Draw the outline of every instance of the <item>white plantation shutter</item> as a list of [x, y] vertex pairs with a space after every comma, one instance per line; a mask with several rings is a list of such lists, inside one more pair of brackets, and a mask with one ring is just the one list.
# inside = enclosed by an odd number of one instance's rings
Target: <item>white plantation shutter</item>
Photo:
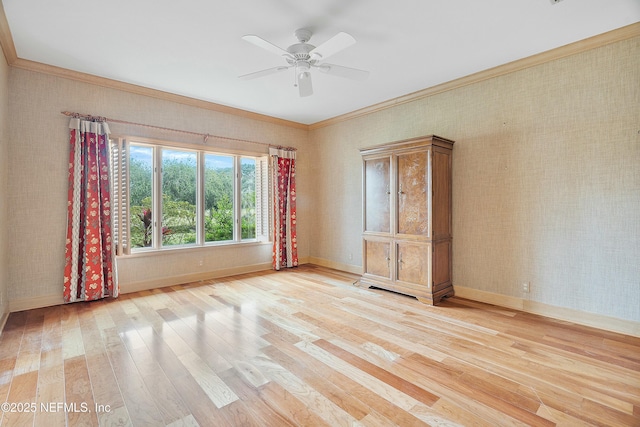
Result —
[[127, 141], [121, 138], [111, 139], [111, 151], [112, 199], [113, 237], [115, 241], [116, 255], [130, 254], [129, 235], [129, 192], [128, 159], [129, 157]]
[[261, 158], [256, 158], [255, 180], [256, 190], [256, 238], [261, 241], [268, 241], [270, 234], [270, 211], [269, 206], [270, 196], [270, 187], [269, 183], [270, 175], [268, 171], [269, 162], [268, 157], [263, 157]]

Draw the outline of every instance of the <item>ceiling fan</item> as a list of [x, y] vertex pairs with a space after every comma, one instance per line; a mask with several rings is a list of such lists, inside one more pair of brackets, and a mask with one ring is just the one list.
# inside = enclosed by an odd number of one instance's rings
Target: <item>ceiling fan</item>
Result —
[[281, 72], [291, 68], [295, 68], [295, 81], [294, 86], [298, 86], [300, 97], [311, 96], [313, 93], [310, 69], [315, 68], [324, 73], [341, 77], [357, 80], [364, 80], [370, 75], [368, 71], [321, 62], [332, 55], [354, 44], [356, 40], [349, 34], [341, 32], [317, 47], [308, 43], [312, 35], [311, 31], [307, 29], [298, 29], [294, 33], [299, 42], [290, 46], [285, 50], [255, 35], [244, 35], [242, 39], [275, 54], [284, 57], [288, 65], [279, 66], [239, 76], [240, 79], [248, 80]]

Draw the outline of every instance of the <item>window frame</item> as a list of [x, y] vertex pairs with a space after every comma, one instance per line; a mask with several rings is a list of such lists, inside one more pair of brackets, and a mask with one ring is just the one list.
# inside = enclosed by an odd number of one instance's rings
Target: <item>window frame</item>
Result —
[[[151, 254], [177, 250], [181, 251], [232, 245], [245, 245], [266, 244], [272, 242], [270, 182], [271, 178], [269, 157], [268, 153], [245, 150], [233, 150], [201, 144], [192, 144], [141, 137], [118, 135], [111, 135], [109, 139], [111, 168], [111, 187], [115, 252], [117, 256]], [[162, 241], [162, 150], [172, 150], [196, 153], [196, 239], [194, 243], [163, 246]], [[232, 199], [233, 219], [233, 240], [213, 241], [206, 241], [205, 218], [205, 158], [207, 154], [232, 157], [233, 165], [233, 195]], [[132, 145], [152, 147], [152, 212], [160, 212], [159, 218], [152, 218], [152, 242], [150, 247], [131, 247], [130, 190], [130, 149]], [[255, 162], [255, 185], [256, 191], [255, 238], [242, 239], [242, 158], [252, 158]]]

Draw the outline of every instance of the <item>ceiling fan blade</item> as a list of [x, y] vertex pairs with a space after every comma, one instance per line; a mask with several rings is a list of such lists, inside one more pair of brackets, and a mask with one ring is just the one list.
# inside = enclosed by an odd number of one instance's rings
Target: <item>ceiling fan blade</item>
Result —
[[312, 95], [313, 91], [311, 77], [311, 73], [307, 71], [297, 74], [297, 84], [299, 89], [299, 93], [300, 97], [304, 97]]
[[328, 74], [351, 79], [358, 80], [362, 81], [367, 79], [370, 73], [368, 71], [347, 67], [331, 64], [324, 63], [314, 67], [318, 68], [322, 72]]
[[277, 55], [282, 56], [293, 57], [290, 53], [283, 49], [265, 40], [258, 36], [254, 35], [243, 35], [242, 39], [264, 49]]
[[282, 66], [278, 66], [280, 67], [276, 67], [263, 70], [243, 75], [239, 76], [238, 78], [245, 80], [249, 80], [269, 75], [284, 71], [290, 68], [291, 67]]
[[310, 51], [309, 54], [312, 58], [315, 57], [318, 59], [325, 59], [334, 54], [352, 45], [356, 42], [355, 38], [347, 33], [341, 32], [336, 35], [330, 39], [319, 46]]

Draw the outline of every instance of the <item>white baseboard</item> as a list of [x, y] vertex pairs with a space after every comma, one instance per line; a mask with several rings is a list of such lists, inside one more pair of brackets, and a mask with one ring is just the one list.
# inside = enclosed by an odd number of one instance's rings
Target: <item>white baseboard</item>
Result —
[[[157, 280], [144, 281], [129, 283], [121, 283], [120, 286], [122, 294], [171, 286], [198, 281], [254, 272], [268, 270], [273, 267], [270, 263], [259, 264], [223, 269], [207, 272], [202, 272], [191, 274], [168, 277]], [[18, 299], [10, 302], [9, 307], [9, 312], [16, 312], [64, 304], [62, 294], [57, 295], [52, 295]]]
[[309, 263], [346, 272], [359, 275], [363, 274], [362, 266], [341, 263], [321, 258], [313, 257], [309, 257]]
[[[454, 285], [455, 296], [467, 299], [513, 309], [610, 331], [633, 336], [640, 337], [640, 323], [541, 303], [514, 297]], [[272, 269], [271, 263], [258, 264], [170, 277], [157, 280], [121, 284], [121, 293], [128, 293], [223, 277]], [[61, 294], [14, 300], [9, 303], [9, 311], [14, 312], [59, 305], [64, 302]], [[306, 257], [300, 260], [300, 264], [310, 263], [355, 274], [362, 274], [362, 267], [314, 257]], [[7, 312], [0, 321], [0, 332], [8, 318]]]
[[201, 272], [190, 274], [181, 275], [147, 281], [143, 281], [123, 284], [120, 284], [120, 292], [124, 294], [176, 285], [236, 275], [261, 271], [269, 270], [273, 267], [271, 263], [264, 263], [245, 266], [236, 267], [205, 272]]
[[63, 298], [62, 292], [57, 295], [53, 295], [41, 296], [29, 298], [24, 298], [10, 301], [9, 308], [9, 312], [15, 312], [34, 309], [58, 305], [63, 304]]
[[494, 305], [518, 310], [547, 317], [614, 332], [633, 336], [640, 337], [640, 322], [630, 321], [586, 312], [573, 309], [555, 306], [515, 297], [507, 296], [460, 286], [454, 285], [455, 295], [462, 298]]
[[[547, 317], [628, 335], [640, 337], [640, 323], [581, 311], [572, 309], [554, 306], [524, 299], [474, 289], [460, 286], [454, 284], [455, 296], [471, 300], [540, 315]], [[317, 257], [309, 257], [309, 262], [321, 266], [335, 269], [355, 274], [362, 274], [362, 266], [345, 264]]]

